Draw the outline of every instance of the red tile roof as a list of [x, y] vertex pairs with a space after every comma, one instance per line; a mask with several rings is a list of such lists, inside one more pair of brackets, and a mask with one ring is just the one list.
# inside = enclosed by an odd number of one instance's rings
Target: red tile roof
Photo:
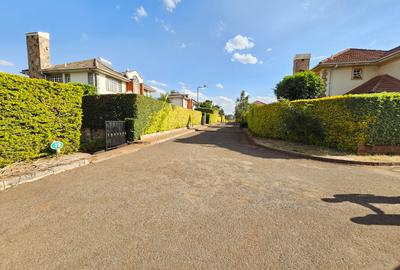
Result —
[[383, 58], [392, 54], [400, 52], [400, 46], [389, 50], [379, 50], [359, 49], [351, 48], [340, 52], [320, 62], [319, 65], [330, 64], [358, 63], [362, 63], [374, 61], [377, 61]]
[[381, 75], [375, 77], [363, 84], [357, 87], [351, 91], [346, 94], [355, 94], [370, 93], [391, 92], [400, 92], [400, 80], [397, 79], [389, 75]]

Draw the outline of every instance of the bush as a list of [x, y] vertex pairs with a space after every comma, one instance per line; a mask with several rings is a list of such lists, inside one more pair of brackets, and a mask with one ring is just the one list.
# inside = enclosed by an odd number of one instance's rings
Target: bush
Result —
[[278, 99], [282, 98], [290, 100], [307, 99], [311, 99], [320, 97], [325, 89], [324, 82], [319, 75], [311, 71], [297, 73], [293, 75], [284, 77], [282, 81], [278, 83], [275, 89], [275, 93]]
[[81, 104], [83, 91], [80, 87], [72, 85], [55, 83], [44, 80], [31, 79], [20, 76], [0, 73], [0, 166], [4, 166], [10, 163], [38, 158], [55, 153], [50, 148], [50, 143], [54, 140], [59, 140], [65, 143], [61, 153], [70, 153], [78, 150], [80, 143], [80, 132], [82, 117], [82, 113]]
[[136, 95], [128, 94], [118, 94], [114, 95], [85, 96], [84, 95], [82, 102], [83, 115], [82, 124], [82, 128], [101, 129], [105, 129], [105, 121], [122, 121], [126, 118], [130, 118], [134, 117], [136, 110], [135, 104], [136, 102]]
[[199, 125], [201, 122], [201, 112], [190, 110], [164, 102], [159, 101], [145, 96], [138, 96], [136, 103], [136, 114], [134, 122], [134, 139], [137, 140], [141, 135], [150, 134], [158, 132], [172, 130], [174, 129], [187, 127], [191, 125]]
[[88, 84], [73, 82], [71, 82], [67, 84], [70, 84], [76, 86], [78, 86], [82, 88], [83, 90], [83, 94], [84, 96], [93, 95], [97, 95], [97, 90], [95, 86]]
[[301, 100], [289, 102], [281, 102], [252, 108], [247, 118], [250, 130], [256, 135], [269, 138], [300, 141], [311, 144], [321, 145], [347, 151], [355, 151], [359, 145], [400, 145], [400, 94], [393, 94], [384, 93], [380, 94], [349, 95], [309, 100]]
[[93, 129], [104, 129], [105, 121], [128, 121], [127, 126], [128, 139], [132, 141], [137, 140], [142, 135], [186, 127], [191, 124], [196, 125], [200, 124], [201, 120], [201, 113], [196, 111], [186, 109], [148, 97], [129, 94], [123, 94], [120, 95], [85, 96], [83, 99], [83, 127]]

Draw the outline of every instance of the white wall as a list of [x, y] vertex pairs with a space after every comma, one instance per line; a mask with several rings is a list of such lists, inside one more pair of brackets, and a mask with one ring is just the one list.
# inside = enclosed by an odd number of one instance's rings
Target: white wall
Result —
[[[103, 94], [119, 94], [116, 92], [107, 91], [106, 85], [107, 77], [106, 75], [102, 74], [96, 74], [97, 78], [97, 88], [98, 94], [102, 95]], [[122, 86], [122, 92], [119, 93], [126, 93], [126, 82], [120, 81], [120, 82]]]
[[74, 73], [70, 73], [71, 81], [72, 82], [77, 82], [81, 83], [88, 84], [88, 73], [86, 72], [76, 72]]
[[382, 75], [387, 74], [396, 78], [400, 80], [400, 58], [399, 58], [392, 61], [385, 63], [379, 67], [379, 75]]
[[183, 107], [183, 99], [181, 98], [174, 97], [176, 98], [168, 98], [170, 99], [170, 103], [177, 106]]
[[364, 83], [378, 75], [379, 75], [379, 66], [359, 66], [363, 68], [363, 79], [359, 80], [352, 80], [353, 67], [346, 67], [332, 68], [330, 72], [331, 72], [330, 83], [330, 89], [326, 92], [329, 92], [331, 96], [337, 95], [341, 95], [345, 94]]

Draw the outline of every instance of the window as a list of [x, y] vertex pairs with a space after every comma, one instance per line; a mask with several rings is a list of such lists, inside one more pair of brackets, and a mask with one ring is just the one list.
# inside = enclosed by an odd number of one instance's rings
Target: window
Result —
[[47, 76], [47, 80], [54, 82], [63, 83], [63, 75], [61, 74], [52, 74]]
[[94, 85], [94, 74], [92, 73], [88, 73], [88, 84], [93, 85]]
[[122, 92], [122, 86], [120, 82], [119, 81], [109, 77], [107, 77], [106, 82], [106, 89], [107, 91], [112, 92], [118, 93]]
[[362, 73], [362, 68], [354, 68], [352, 74], [352, 78], [353, 80], [357, 80], [358, 78], [358, 80], [362, 79], [363, 74]]
[[65, 81], [63, 82], [68, 83], [71, 81], [71, 77], [70, 74], [66, 73], [68, 74], [64, 74], [65, 80]]

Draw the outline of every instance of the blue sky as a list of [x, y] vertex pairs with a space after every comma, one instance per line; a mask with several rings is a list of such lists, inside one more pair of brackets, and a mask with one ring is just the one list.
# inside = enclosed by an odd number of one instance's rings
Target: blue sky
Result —
[[16, 73], [27, 67], [27, 57], [24, 33], [34, 31], [50, 32], [51, 38], [51, 57], [54, 64], [96, 57], [102, 57], [111, 61], [115, 69], [122, 71], [127, 69], [138, 70], [149, 84], [162, 91], [177, 90], [194, 93], [198, 85], [207, 84], [208, 88], [202, 92], [202, 97], [211, 99], [224, 106], [227, 112], [232, 112], [235, 99], [243, 89], [254, 99], [269, 100], [274, 98], [273, 88], [282, 77], [292, 72], [292, 59], [296, 53], [312, 52], [314, 65], [323, 58], [349, 47], [360, 48], [389, 49], [400, 45], [400, 1], [378, 0], [361, 1], [347, 0], [306, 0], [302, 1], [288, 0], [275, 1], [259, 0], [118, 0], [21, 1], [16, 0], [0, 2], [0, 27], [1, 31], [0, 54], [0, 71]]

